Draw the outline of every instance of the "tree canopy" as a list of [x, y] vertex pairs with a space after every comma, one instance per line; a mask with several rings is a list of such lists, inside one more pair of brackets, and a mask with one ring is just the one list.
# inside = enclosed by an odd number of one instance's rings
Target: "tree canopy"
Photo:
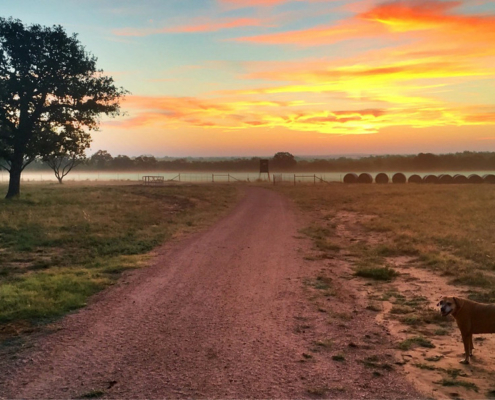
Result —
[[96, 68], [97, 59], [85, 50], [77, 38], [76, 34], [69, 36], [61, 26], [45, 27], [37, 24], [26, 26], [19, 20], [0, 18], [0, 166], [11, 172], [7, 198], [18, 195], [20, 190], [20, 176], [23, 169], [36, 158], [46, 158], [80, 153], [89, 146], [91, 139], [90, 132], [98, 129], [101, 114], [113, 116], [118, 115], [120, 110], [119, 101], [126, 93], [125, 89], [116, 87], [112, 78], [104, 75], [102, 70]]

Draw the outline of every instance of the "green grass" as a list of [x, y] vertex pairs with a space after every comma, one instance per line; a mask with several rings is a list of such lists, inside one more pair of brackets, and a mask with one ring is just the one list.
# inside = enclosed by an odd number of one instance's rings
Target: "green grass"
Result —
[[357, 276], [376, 280], [385, 281], [389, 281], [396, 277], [399, 274], [392, 268], [387, 266], [385, 267], [357, 267], [354, 274]]
[[440, 381], [434, 382], [434, 383], [449, 387], [463, 387], [467, 389], [472, 390], [476, 392], [479, 390], [476, 384], [471, 382], [464, 381], [455, 379], [443, 379]]
[[436, 367], [428, 364], [420, 363], [415, 363], [414, 366], [420, 369], [427, 370], [428, 370], [432, 371], [437, 369]]
[[80, 396], [80, 398], [87, 399], [99, 398], [103, 396], [104, 396], [105, 392], [102, 390], [92, 390]]
[[398, 347], [402, 350], [405, 351], [410, 350], [412, 347], [417, 346], [427, 348], [435, 348], [435, 345], [429, 340], [421, 336], [419, 336], [415, 337], [409, 338], [401, 342]]
[[401, 305], [394, 305], [390, 311], [391, 314], [409, 314], [415, 311], [414, 310], [412, 307]]
[[24, 185], [20, 198], [9, 201], [0, 199], [0, 324], [28, 321], [35, 323], [58, 316], [85, 305], [87, 298], [115, 281], [123, 271], [145, 265], [147, 252], [176, 235], [206, 226], [231, 205], [237, 197], [235, 188], [226, 186], [205, 186], [197, 185], [166, 187], [122, 186], [95, 186], [46, 184], [42, 185]]

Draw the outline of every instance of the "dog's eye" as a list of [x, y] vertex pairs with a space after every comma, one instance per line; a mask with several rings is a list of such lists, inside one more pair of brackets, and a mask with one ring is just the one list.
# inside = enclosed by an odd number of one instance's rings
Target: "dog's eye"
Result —
[[446, 303], [449, 307], [452, 303], [449, 302]]

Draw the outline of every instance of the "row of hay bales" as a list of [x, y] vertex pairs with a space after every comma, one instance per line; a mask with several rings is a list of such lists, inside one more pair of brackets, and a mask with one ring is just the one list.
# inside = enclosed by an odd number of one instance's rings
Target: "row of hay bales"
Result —
[[[489, 174], [482, 176], [474, 174], [467, 176], [459, 174], [452, 176], [448, 174], [434, 175], [427, 175], [423, 177], [416, 174], [412, 175], [407, 179], [403, 173], [397, 173], [392, 176], [392, 183], [399, 184], [409, 183], [444, 184], [477, 184], [486, 183], [495, 184], [495, 175]], [[349, 173], [344, 176], [344, 183], [362, 183], [369, 184], [373, 183], [373, 178], [371, 174], [367, 173], [355, 174], [357, 173]], [[378, 173], [375, 178], [375, 182], [378, 184], [385, 184], [389, 183], [389, 176], [384, 173]]]

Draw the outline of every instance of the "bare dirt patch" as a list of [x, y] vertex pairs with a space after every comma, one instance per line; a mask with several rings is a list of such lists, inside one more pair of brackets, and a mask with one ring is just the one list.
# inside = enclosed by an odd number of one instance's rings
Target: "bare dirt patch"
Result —
[[53, 325], [53, 333], [37, 339], [27, 339], [23, 350], [0, 360], [0, 398], [70, 398], [83, 397], [132, 398], [416, 398], [420, 396], [406, 380], [393, 350], [392, 339], [383, 323], [376, 320], [376, 312], [367, 309], [368, 289], [352, 275], [350, 258], [345, 255], [311, 261], [304, 257], [320, 254], [299, 232], [306, 222], [283, 196], [263, 189], [251, 188], [231, 214], [204, 232], [176, 240], [155, 252], [153, 265], [149, 268], [126, 273], [117, 285], [93, 297], [89, 306]]

